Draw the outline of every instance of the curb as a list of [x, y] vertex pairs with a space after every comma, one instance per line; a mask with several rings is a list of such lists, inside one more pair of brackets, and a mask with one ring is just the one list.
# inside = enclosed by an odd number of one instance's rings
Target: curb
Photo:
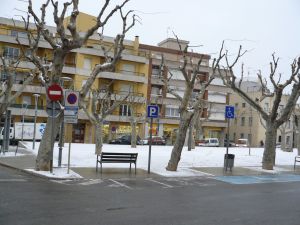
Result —
[[30, 175], [38, 177], [43, 179], [50, 180], [80, 180], [85, 178], [81, 177], [83, 178], [71, 178], [73, 177], [66, 178], [54, 177], [50, 177], [40, 174], [29, 171], [25, 169], [18, 168], [2, 162], [0, 162], [0, 165], [8, 168], [13, 169], [17, 171], [20, 171]]

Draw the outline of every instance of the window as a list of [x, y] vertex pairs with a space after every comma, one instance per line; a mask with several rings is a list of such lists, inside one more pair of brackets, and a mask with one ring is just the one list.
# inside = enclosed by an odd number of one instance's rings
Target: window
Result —
[[84, 63], [83, 68], [86, 69], [91, 70], [92, 66], [92, 59], [88, 58], [84, 58]]
[[122, 116], [131, 116], [131, 110], [129, 105], [128, 105], [123, 104], [119, 106], [119, 115]]
[[237, 125], [237, 117], [235, 117], [234, 120], [234, 124]]
[[180, 117], [179, 110], [180, 109], [171, 106], [167, 107], [169, 106], [166, 107], [165, 116], [168, 117]]
[[27, 38], [27, 32], [23, 32], [14, 30], [11, 31], [11, 36], [22, 38]]
[[241, 139], [244, 139], [244, 133], [241, 133], [240, 136]]
[[122, 74], [133, 75], [135, 74], [135, 65], [133, 64], [123, 64], [122, 67]]
[[246, 103], [242, 103], [242, 108], [245, 108], [246, 107]]
[[251, 128], [253, 121], [253, 117], [249, 117], [248, 123], [249, 121], [249, 125]]
[[241, 117], [241, 126], [245, 126], [245, 117]]
[[20, 52], [19, 48], [9, 47], [5, 47], [4, 50], [4, 54], [3, 54], [5, 58], [15, 59], [19, 57], [20, 53]]
[[237, 110], [238, 106], [238, 103], [235, 103], [235, 107]]
[[160, 66], [158, 65], [152, 65], [152, 76], [160, 76]]
[[22, 96], [22, 103], [27, 105], [31, 105], [31, 96]]

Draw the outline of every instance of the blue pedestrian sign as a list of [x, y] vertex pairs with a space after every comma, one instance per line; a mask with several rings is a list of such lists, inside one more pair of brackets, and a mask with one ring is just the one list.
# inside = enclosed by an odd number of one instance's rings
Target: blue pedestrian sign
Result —
[[228, 119], [233, 119], [234, 117], [234, 106], [225, 106], [225, 118]]
[[156, 105], [148, 105], [147, 108], [147, 117], [150, 118], [158, 118], [159, 114], [159, 107]]

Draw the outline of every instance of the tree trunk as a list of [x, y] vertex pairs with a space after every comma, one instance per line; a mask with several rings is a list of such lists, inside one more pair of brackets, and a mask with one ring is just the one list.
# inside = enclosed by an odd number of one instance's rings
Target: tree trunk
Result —
[[96, 123], [95, 124], [95, 143], [96, 141], [95, 149], [95, 153], [96, 155], [100, 155], [102, 151], [103, 143], [103, 136], [102, 138], [103, 132], [103, 122], [104, 121], [100, 120]]
[[266, 135], [265, 140], [265, 144], [263, 157], [262, 168], [268, 170], [273, 170], [273, 167], [275, 163], [275, 158], [276, 144], [277, 126], [273, 124], [275, 123], [273, 122], [267, 122], [266, 126], [266, 130], [265, 135]]
[[[284, 128], [280, 130], [281, 132], [281, 149], [282, 151], [286, 151], [286, 129]], [[284, 124], [283, 126], [285, 126]]]
[[52, 150], [54, 146], [55, 140], [59, 131], [60, 125], [63, 118], [62, 114], [56, 118], [54, 118], [54, 122], [53, 131], [52, 128], [52, 118], [48, 117], [47, 122], [46, 128], [41, 141], [40, 144], [36, 161], [35, 169], [38, 171], [49, 171], [50, 169], [50, 161], [53, 157], [52, 152]]
[[297, 137], [297, 143], [298, 155], [300, 155], [300, 128], [299, 130], [300, 126], [299, 125], [299, 128], [297, 128], [298, 132]]
[[177, 135], [176, 140], [174, 146], [172, 150], [171, 157], [166, 168], [166, 170], [171, 171], [176, 171], [179, 163], [181, 154], [184, 144], [186, 136], [187, 131], [189, 127], [189, 124], [191, 120], [192, 114], [185, 112], [183, 112], [181, 116], [181, 118]]
[[134, 121], [132, 121], [130, 122], [131, 126], [131, 132], [132, 130], [131, 137], [131, 148], [136, 148], [137, 146], [137, 141], [136, 126], [136, 122]]

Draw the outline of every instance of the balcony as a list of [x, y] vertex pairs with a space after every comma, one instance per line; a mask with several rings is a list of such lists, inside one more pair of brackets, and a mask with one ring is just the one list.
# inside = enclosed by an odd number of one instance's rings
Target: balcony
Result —
[[[26, 85], [23, 92], [31, 93], [35, 93], [44, 94], [46, 93], [45, 88], [46, 87], [40, 86], [30, 85]], [[12, 90], [12, 91], [16, 91], [15, 92], [21, 89], [22, 85], [23, 84], [14, 84]]]
[[[145, 97], [144, 97], [143, 93], [136, 92], [132, 92], [124, 91], [112, 90], [110, 94], [111, 94], [111, 100], [113, 100], [122, 101], [129, 93], [129, 96], [125, 102], [127, 101], [127, 102], [131, 101], [130, 102], [142, 103], [141, 104], [146, 101]], [[106, 95], [106, 90], [100, 90], [99, 98], [101, 99], [105, 98], [107, 94]]]
[[143, 83], [147, 84], [148, 82], [147, 77], [146, 79], [145, 74], [132, 72], [128, 71], [121, 71], [117, 72], [102, 72], [96, 77], [101, 78], [113, 79], [117, 80], [130, 81], [139, 83]]

